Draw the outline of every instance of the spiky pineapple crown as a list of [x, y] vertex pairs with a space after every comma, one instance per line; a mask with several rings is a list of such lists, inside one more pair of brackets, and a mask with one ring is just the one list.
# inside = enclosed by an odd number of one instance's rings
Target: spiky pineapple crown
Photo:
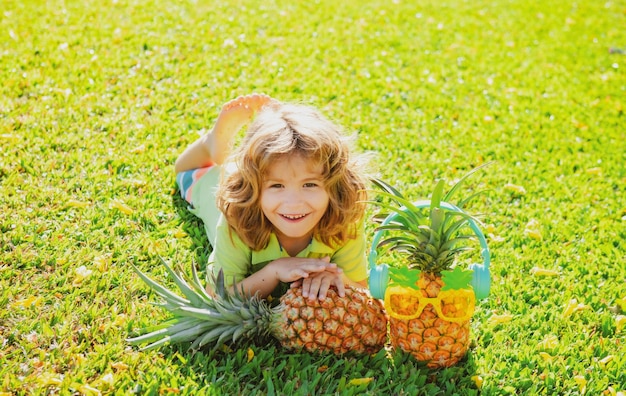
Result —
[[271, 319], [274, 311], [267, 302], [256, 295], [248, 296], [236, 289], [232, 293], [225, 288], [224, 275], [221, 270], [214, 281], [216, 298], [209, 296], [201, 284], [194, 266], [192, 266], [193, 277], [190, 280], [175, 272], [169, 264], [161, 258], [161, 262], [183, 295], [179, 295], [147, 276], [135, 267], [135, 271], [153, 291], [162, 298], [163, 302], [157, 305], [163, 308], [171, 314], [171, 319], [157, 327], [149, 329], [146, 334], [128, 339], [131, 344], [136, 345], [148, 344], [141, 350], [149, 350], [167, 343], [182, 343], [191, 342], [190, 350], [196, 350], [210, 344], [215, 349], [228, 341], [236, 342], [242, 339], [264, 337], [269, 335]]
[[[478, 194], [475, 194], [453, 205], [448, 204], [465, 179], [480, 169], [488, 165], [488, 163], [475, 168], [460, 179], [448, 192], [444, 194], [444, 180], [439, 180], [432, 194], [428, 210], [417, 206], [394, 187], [379, 179], [373, 179], [373, 183], [381, 190], [379, 194], [389, 199], [390, 203], [380, 202], [375, 202], [382, 210], [373, 218], [377, 223], [384, 223], [375, 230], [389, 232], [390, 236], [383, 239], [378, 243], [377, 247], [399, 252], [407, 256], [409, 263], [408, 268], [430, 273], [439, 274], [443, 271], [447, 271], [453, 268], [457, 257], [461, 252], [472, 249], [465, 244], [468, 240], [473, 239], [474, 235], [464, 233], [470, 220], [480, 223], [477, 219], [463, 211], [464, 206]], [[393, 282], [407, 284], [420, 273], [399, 270], [390, 274]], [[465, 278], [457, 271], [458, 275], [452, 278]], [[390, 215], [394, 215], [391, 221], [387, 219]]]

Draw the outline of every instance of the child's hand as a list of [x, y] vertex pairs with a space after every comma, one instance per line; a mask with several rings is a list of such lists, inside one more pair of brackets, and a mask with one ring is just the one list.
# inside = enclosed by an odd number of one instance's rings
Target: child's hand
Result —
[[272, 271], [277, 280], [287, 283], [293, 282], [302, 279], [306, 279], [315, 274], [323, 272], [336, 273], [342, 273], [341, 269], [337, 268], [336, 264], [330, 263], [328, 258], [319, 259], [307, 258], [289, 257], [275, 260], [268, 265], [268, 269]]
[[311, 300], [319, 299], [321, 301], [326, 299], [328, 290], [331, 286], [335, 286], [340, 297], [345, 297], [345, 288], [342, 276], [342, 270], [338, 268], [336, 271], [325, 271], [311, 274], [310, 276], [297, 281], [291, 284], [291, 288], [298, 287], [302, 287], [302, 293], [303, 297], [307, 297]]

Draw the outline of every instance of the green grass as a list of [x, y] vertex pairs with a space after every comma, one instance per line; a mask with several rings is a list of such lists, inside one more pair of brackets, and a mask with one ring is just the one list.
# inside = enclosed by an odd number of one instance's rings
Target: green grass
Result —
[[[626, 121], [623, 108], [626, 95], [626, 57], [608, 48], [626, 48], [626, 3], [589, 0], [566, 2], [557, 0], [339, 1], [113, 1], [3, 0], [0, 20], [0, 395], [10, 394], [161, 394], [479, 394], [474, 376], [482, 378], [482, 394], [615, 394], [626, 389], [626, 335], [622, 320], [626, 293]], [[380, 176], [417, 199], [426, 197], [438, 177], [451, 181], [487, 160], [497, 162], [467, 184], [470, 189], [492, 190], [472, 207], [489, 226], [493, 284], [491, 297], [479, 305], [472, 323], [472, 346], [465, 361], [450, 369], [431, 371], [401, 353], [356, 358], [287, 353], [274, 345], [250, 345], [254, 355], [248, 363], [248, 349], [190, 354], [184, 346], [143, 353], [124, 342], [141, 327], [155, 324], [166, 315], [151, 304], [158, 300], [132, 271], [131, 263], [164, 282], [168, 281], [156, 258], [159, 254], [189, 269], [194, 259], [201, 267], [210, 251], [201, 227], [175, 195], [173, 163], [178, 153], [214, 120], [222, 102], [248, 92], [264, 92], [284, 101], [302, 101], [316, 106], [347, 129], [358, 132], [360, 149], [374, 151]], [[556, 271], [557, 276], [532, 275], [533, 267]], [[572, 299], [586, 308], [563, 315]]]

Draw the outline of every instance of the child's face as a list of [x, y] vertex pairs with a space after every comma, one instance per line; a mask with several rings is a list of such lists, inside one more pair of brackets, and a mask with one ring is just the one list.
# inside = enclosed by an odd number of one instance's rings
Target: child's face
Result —
[[313, 230], [327, 210], [329, 203], [329, 196], [325, 188], [322, 176], [322, 166], [298, 155], [280, 159], [270, 166], [263, 183], [261, 193], [261, 205], [263, 213], [273, 225], [278, 238], [281, 243], [309, 242]]

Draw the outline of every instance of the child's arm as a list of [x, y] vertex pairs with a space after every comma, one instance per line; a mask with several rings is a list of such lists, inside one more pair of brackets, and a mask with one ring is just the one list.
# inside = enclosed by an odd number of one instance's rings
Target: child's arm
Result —
[[341, 276], [341, 270], [334, 264], [329, 262], [328, 258], [322, 259], [290, 257], [286, 258], [281, 258], [273, 261], [257, 272], [238, 282], [236, 287], [240, 290], [243, 288], [244, 292], [251, 295], [258, 293], [261, 298], [265, 298], [270, 295], [280, 282], [289, 283], [303, 279], [316, 278], [316, 274], [335, 274]]

